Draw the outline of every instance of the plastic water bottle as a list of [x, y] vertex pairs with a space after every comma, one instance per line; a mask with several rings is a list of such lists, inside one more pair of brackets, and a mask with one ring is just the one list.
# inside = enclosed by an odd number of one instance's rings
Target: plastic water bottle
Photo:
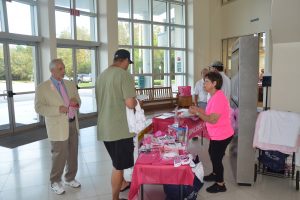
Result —
[[179, 122], [178, 113], [178, 107], [176, 107], [175, 110], [174, 122], [173, 126], [176, 128], [180, 127], [179, 126]]

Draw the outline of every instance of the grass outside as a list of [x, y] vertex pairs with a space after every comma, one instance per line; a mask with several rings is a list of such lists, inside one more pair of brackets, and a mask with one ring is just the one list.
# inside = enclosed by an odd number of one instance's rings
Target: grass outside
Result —
[[89, 87], [93, 86], [92, 82], [82, 82], [77, 85], [80, 87]]

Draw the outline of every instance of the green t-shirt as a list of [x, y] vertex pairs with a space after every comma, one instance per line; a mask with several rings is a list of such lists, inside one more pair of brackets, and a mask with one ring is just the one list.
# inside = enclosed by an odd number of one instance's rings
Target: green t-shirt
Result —
[[128, 122], [127, 124], [126, 107], [125, 100], [136, 96], [134, 82], [132, 76], [125, 70], [119, 67], [110, 66], [103, 72], [98, 76], [95, 87], [96, 91], [96, 96], [98, 113], [97, 130], [97, 136], [98, 140], [107, 141], [114, 141], [127, 138], [133, 137], [133, 134], [129, 133]]

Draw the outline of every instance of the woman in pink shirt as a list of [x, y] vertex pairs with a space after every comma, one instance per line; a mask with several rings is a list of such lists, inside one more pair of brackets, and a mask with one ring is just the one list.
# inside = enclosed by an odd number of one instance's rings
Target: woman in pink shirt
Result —
[[229, 103], [226, 97], [221, 89], [223, 81], [221, 75], [217, 72], [209, 72], [205, 77], [204, 87], [206, 91], [210, 94], [211, 98], [209, 99], [205, 112], [203, 109], [193, 106], [189, 108], [189, 112], [193, 114], [198, 115], [202, 120], [206, 122], [207, 131], [210, 137], [210, 141], [209, 148], [208, 152], [212, 163], [213, 171], [208, 175], [204, 177], [204, 181], [212, 181], [216, 182], [205, 190], [210, 193], [225, 192], [226, 190], [224, 179], [224, 169], [223, 165], [222, 160], [225, 154], [225, 150], [232, 139], [234, 132], [231, 125], [230, 116], [230, 108]]

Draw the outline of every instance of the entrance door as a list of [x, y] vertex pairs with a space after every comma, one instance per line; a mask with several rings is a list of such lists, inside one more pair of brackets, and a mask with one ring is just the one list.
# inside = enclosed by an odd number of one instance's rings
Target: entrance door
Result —
[[40, 122], [39, 118], [34, 109], [34, 100], [36, 80], [36, 62], [37, 54], [35, 45], [13, 44], [5, 43], [0, 43], [0, 114], [0, 134], [9, 133], [13, 133], [20, 129], [20, 130], [31, 126], [36, 126]]

